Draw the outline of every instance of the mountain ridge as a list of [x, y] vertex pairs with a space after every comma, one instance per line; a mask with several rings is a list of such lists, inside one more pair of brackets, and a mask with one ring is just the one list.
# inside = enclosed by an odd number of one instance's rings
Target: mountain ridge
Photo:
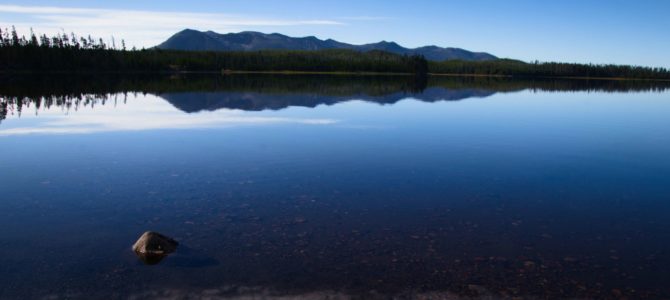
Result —
[[444, 48], [435, 45], [431, 45], [415, 48], [406, 48], [392, 41], [384, 41], [359, 45], [348, 44], [331, 39], [322, 40], [314, 36], [298, 37], [292, 37], [278, 33], [264, 33], [253, 31], [244, 31], [236, 33], [227, 33], [223, 34], [212, 31], [200, 31], [192, 29], [185, 29], [176, 33], [155, 48], [169, 50], [204, 51], [247, 51], [270, 50], [310, 50], [343, 49], [362, 51], [380, 50], [402, 55], [422, 55], [427, 59], [433, 61], [459, 60], [478, 61], [494, 60], [498, 57], [485, 52], [474, 52], [459, 48], [449, 47]]

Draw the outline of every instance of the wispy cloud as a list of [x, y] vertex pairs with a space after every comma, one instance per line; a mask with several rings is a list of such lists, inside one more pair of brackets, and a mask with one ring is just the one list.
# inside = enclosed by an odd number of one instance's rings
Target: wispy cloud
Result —
[[[322, 19], [288, 19], [226, 14], [131, 10], [78, 8], [66, 7], [43, 6], [5, 5], [0, 4], [0, 18], [5, 21], [0, 21], [0, 26], [5, 27], [16, 25], [17, 30], [24, 32], [32, 28], [41, 33], [51, 34], [64, 30], [106, 38], [114, 36], [118, 39], [124, 38], [129, 45], [135, 45], [139, 47], [156, 45], [177, 31], [186, 28], [224, 32], [262, 27], [301, 26], [322, 26], [345, 25], [341, 21]], [[9, 22], [2, 16], [11, 16], [13, 20], [22, 20], [18, 22]]]
[[351, 16], [347, 17], [344, 17], [338, 18], [343, 20], [360, 21], [382, 21], [389, 20], [393, 19], [388, 17], [374, 16]]

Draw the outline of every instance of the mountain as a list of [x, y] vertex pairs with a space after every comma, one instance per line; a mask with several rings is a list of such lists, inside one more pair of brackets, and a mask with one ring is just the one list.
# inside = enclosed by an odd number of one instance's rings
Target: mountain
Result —
[[322, 40], [313, 36], [296, 38], [276, 33], [268, 34], [257, 32], [248, 31], [236, 33], [221, 34], [211, 31], [202, 32], [190, 29], [186, 29], [175, 34], [156, 48], [161, 49], [199, 51], [246, 51], [269, 50], [313, 50], [336, 49], [346, 49], [362, 51], [380, 50], [403, 55], [411, 55], [416, 54], [423, 55], [426, 59], [434, 61], [456, 60], [481, 61], [498, 59], [494, 55], [482, 52], [473, 52], [458, 48], [444, 48], [436, 46], [427, 46], [413, 49], [403, 47], [394, 42], [380, 41], [382, 42], [360, 45], [354, 45], [340, 42], [330, 39]]

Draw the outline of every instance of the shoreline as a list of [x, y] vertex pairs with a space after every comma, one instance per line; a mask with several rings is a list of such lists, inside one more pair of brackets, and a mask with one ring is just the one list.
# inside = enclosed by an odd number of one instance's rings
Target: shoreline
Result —
[[[384, 72], [375, 72], [369, 71], [359, 72], [337, 71], [294, 71], [290, 70], [274, 71], [237, 71], [233, 70], [215, 71], [32, 71], [28, 70], [16, 71], [11, 71], [1, 70], [0, 76], [7, 75], [64, 75], [136, 75], [169, 75], [192, 74], [209, 74], [232, 75], [243, 75], [247, 74], [252, 75], [319, 75], [344, 76], [416, 76], [412, 73]], [[670, 79], [656, 78], [612, 77], [565, 76], [524, 76], [489, 74], [462, 73], [426, 73], [427, 77], [433, 76], [438, 77], [465, 77], [488, 78], [525, 79], [543, 79], [566, 80], [592, 80], [615, 81], [638, 81], [661, 82], [670, 82]]]
[[429, 73], [428, 75], [432, 76], [455, 77], [475, 77], [502, 78], [525, 79], [531, 79], [535, 78], [548, 79], [557, 79], [580, 80], [599, 80], [622, 81], [645, 81], [666, 82], [670, 82], [670, 79], [665, 79], [659, 78], [655, 79], [651, 78], [618, 77], [599, 77], [577, 76], [522, 76], [506, 75], [484, 74], [469, 74], [447, 73]]

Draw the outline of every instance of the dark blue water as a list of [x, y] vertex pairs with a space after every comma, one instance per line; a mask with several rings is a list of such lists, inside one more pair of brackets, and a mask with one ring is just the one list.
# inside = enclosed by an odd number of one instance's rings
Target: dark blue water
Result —
[[[225, 90], [199, 87], [173, 91], [143, 90], [96, 92], [80, 101], [69, 93], [24, 97], [13, 91], [3, 98], [6, 116], [0, 127], [0, 298], [116, 298], [260, 296], [423, 297], [470, 296], [564, 298], [670, 298], [670, 155], [670, 92], [661, 90], [594, 88], [547, 88], [526, 83], [489, 85], [461, 83], [457, 88], [431, 83], [419, 89], [384, 88], [343, 90], [343, 82], [316, 91], [306, 88], [259, 87], [266, 79], [260, 78], [253, 87]], [[154, 266], [144, 265], [129, 248], [148, 229], [173, 237], [181, 243], [176, 252]]]

